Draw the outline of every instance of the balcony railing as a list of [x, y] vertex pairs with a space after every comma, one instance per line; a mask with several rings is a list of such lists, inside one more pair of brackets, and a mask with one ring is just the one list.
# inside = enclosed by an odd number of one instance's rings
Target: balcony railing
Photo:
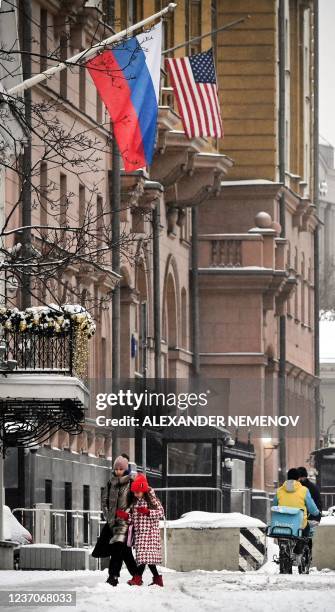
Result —
[[68, 376], [78, 376], [81, 378], [85, 378], [85, 373], [78, 368], [78, 350], [75, 330], [73, 326], [65, 332], [52, 334], [40, 333], [25, 331], [19, 331], [5, 330], [5, 339], [7, 352], [6, 359], [11, 360], [15, 360], [17, 363], [13, 370], [13, 373], [23, 372], [27, 373], [50, 374], [60, 374]]
[[250, 266], [264, 266], [263, 245], [263, 238], [261, 235], [249, 234], [201, 234], [199, 237], [200, 242], [199, 249], [199, 259], [200, 267], [207, 268], [238, 268]]
[[241, 240], [229, 239], [223, 240], [212, 240], [212, 266], [229, 267], [240, 267], [242, 264]]

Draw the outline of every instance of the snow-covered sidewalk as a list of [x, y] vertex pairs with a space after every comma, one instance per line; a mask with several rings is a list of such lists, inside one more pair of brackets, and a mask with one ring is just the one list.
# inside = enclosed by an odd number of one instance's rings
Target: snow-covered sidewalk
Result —
[[[271, 560], [259, 571], [246, 573], [222, 571], [211, 572], [197, 571], [182, 573], [162, 568], [165, 588], [147, 586], [151, 579], [150, 571], [144, 573], [144, 587], [129, 587], [126, 582], [129, 577], [126, 571], [122, 572], [119, 586], [114, 588], [105, 583], [107, 572], [77, 571], [70, 572], [52, 571], [0, 571], [0, 589], [26, 590], [77, 590], [77, 607], [48, 607], [38, 608], [40, 612], [49, 610], [69, 612], [102, 612], [107, 609], [116, 612], [159, 612], [163, 611], [182, 612], [199, 612], [216, 611], [239, 612], [246, 609], [250, 612], [329, 612], [334, 609], [335, 593], [335, 572], [312, 570], [310, 575], [300, 576], [296, 574], [289, 576], [280, 576], [278, 568]], [[270, 541], [269, 559], [272, 559], [274, 548]], [[34, 607], [28, 607], [28, 611], [38, 610]], [[2, 608], [2, 612], [7, 612], [11, 608]]]

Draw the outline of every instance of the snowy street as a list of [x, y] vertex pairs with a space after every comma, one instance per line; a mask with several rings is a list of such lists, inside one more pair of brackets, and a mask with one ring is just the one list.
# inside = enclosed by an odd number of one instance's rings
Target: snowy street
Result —
[[[310, 575], [300, 576], [296, 574], [289, 576], [280, 576], [278, 567], [269, 561], [260, 571], [243, 573], [223, 571], [214, 572], [196, 571], [184, 573], [163, 569], [164, 588], [147, 586], [151, 580], [151, 573], [147, 570], [144, 575], [144, 587], [130, 587], [125, 583], [129, 577], [126, 571], [122, 571], [119, 587], [113, 588], [105, 583], [107, 572], [80, 571], [74, 572], [63, 572], [6, 571], [0, 572], [0, 589], [28, 590], [77, 590], [77, 607], [61, 607], [65, 611], [88, 612], [107, 609], [116, 612], [133, 612], [170, 610], [174, 612], [189, 611], [226, 610], [230, 612], [239, 612], [247, 607], [249, 612], [329, 612], [334, 609], [335, 587], [335, 572], [325, 570], [321, 572], [313, 570]], [[60, 608], [43, 607], [38, 610], [55, 610]], [[271, 560], [275, 547], [271, 546], [269, 554]], [[30, 606], [31, 611], [38, 609]], [[2, 612], [12, 608], [3, 608]]]

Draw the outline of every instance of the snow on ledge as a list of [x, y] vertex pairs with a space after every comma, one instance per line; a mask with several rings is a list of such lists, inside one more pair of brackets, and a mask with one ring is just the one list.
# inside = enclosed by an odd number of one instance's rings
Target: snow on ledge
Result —
[[[167, 528], [189, 528], [193, 529], [232, 528], [245, 528], [266, 527], [265, 523], [256, 518], [251, 517], [240, 513], [214, 513], [197, 511], [193, 511], [185, 514], [176, 520], [170, 520], [165, 523]], [[164, 522], [161, 522], [161, 526], [164, 527]]]
[[[57, 545], [53, 544], [43, 543], [37, 543], [33, 544], [28, 544], [24, 545], [25, 550], [26, 549], [28, 548], [37, 549], [42, 548], [46, 548], [50, 549], [50, 548], [54, 549], [58, 549], [61, 550], [61, 547]], [[69, 550], [73, 550], [71, 549], [69, 548]]]
[[323, 526], [330, 526], [335, 527], [335, 515], [330, 515], [328, 516], [323, 516], [321, 519], [320, 524], [321, 528]]

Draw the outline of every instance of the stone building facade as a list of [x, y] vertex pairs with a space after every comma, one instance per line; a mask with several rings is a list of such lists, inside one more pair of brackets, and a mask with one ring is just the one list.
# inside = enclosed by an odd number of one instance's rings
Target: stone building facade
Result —
[[[289, 466], [303, 463], [314, 446], [315, 389], [314, 334], [314, 233], [317, 223], [314, 204], [313, 183], [314, 154], [312, 134], [313, 104], [313, 2], [284, 1], [286, 27], [285, 114], [279, 122], [278, 1], [268, 0], [181, 1], [164, 22], [164, 45], [167, 49], [250, 13], [250, 19], [213, 37], [225, 137], [218, 142], [197, 138], [190, 140], [184, 135], [170, 85], [163, 74], [155, 157], [150, 171], [122, 176], [122, 201], [121, 224], [124, 232], [133, 236], [132, 245], [121, 263], [121, 372], [123, 378], [145, 376], [154, 377], [157, 370], [154, 330], [153, 210], [159, 208], [160, 227], [159, 284], [161, 334], [159, 367], [164, 378], [189, 378], [200, 361], [200, 375], [230, 381], [229, 409], [245, 413], [278, 414], [278, 372], [285, 382], [286, 414], [300, 404], [306, 426], [301, 440], [293, 433], [286, 440], [285, 463]], [[35, 501], [51, 501], [58, 508], [70, 503], [80, 509], [85, 500], [91, 509], [97, 507], [114, 452], [110, 431], [95, 430], [92, 405], [83, 434], [77, 438], [58, 433], [34, 457], [26, 456], [22, 461], [36, 463]], [[42, 2], [32, 2], [34, 42], [37, 51], [60, 48], [64, 58], [84, 48], [111, 30], [104, 22], [107, 2], [74, 3]], [[60, 116], [68, 126], [74, 120], [79, 130], [88, 129], [104, 143], [109, 125], [93, 84], [84, 69], [72, 69], [33, 89], [34, 99], [58, 99]], [[61, 199], [72, 193], [71, 219], [79, 220], [80, 212], [94, 198], [95, 206], [109, 212], [108, 172], [111, 168], [111, 150], [100, 155], [95, 173], [78, 174], [42, 164], [40, 181], [53, 180]], [[90, 345], [89, 378], [110, 379], [112, 374], [112, 300], [108, 307], [94, 310], [98, 330]], [[279, 449], [276, 433], [258, 436], [253, 430], [252, 439], [256, 449], [254, 487], [271, 490], [278, 479]], [[132, 0], [110, 3], [116, 30], [159, 10], [166, 2]], [[78, 286], [85, 301], [107, 294], [115, 285], [106, 276], [70, 270], [67, 281]], [[199, 290], [199, 338], [195, 337], [194, 306], [191, 280], [192, 250], [197, 252], [196, 278]], [[210, 37], [179, 48], [174, 56], [209, 49]], [[36, 223], [53, 214], [37, 204], [32, 213]], [[118, 446], [140, 463], [133, 440]], [[18, 186], [8, 179], [8, 207]], [[33, 61], [33, 72], [45, 68], [44, 58]], [[240, 431], [231, 434], [244, 443], [248, 435]], [[33, 502], [27, 486], [23, 506]], [[37, 163], [40, 153], [37, 142], [33, 156]], [[286, 143], [280, 156], [280, 138]], [[10, 488], [16, 487], [12, 471]], [[191, 240], [197, 230], [197, 245]]]

